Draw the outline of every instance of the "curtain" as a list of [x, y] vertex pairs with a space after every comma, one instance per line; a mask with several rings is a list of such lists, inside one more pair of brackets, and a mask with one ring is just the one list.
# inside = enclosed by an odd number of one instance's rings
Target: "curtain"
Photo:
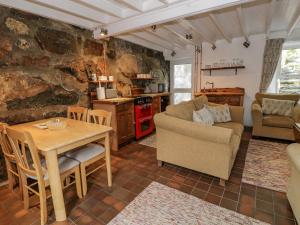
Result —
[[261, 80], [260, 85], [260, 92], [266, 92], [271, 83], [276, 70], [277, 65], [281, 54], [282, 48], [284, 41], [285, 40], [281, 38], [279, 39], [270, 39], [266, 41], [265, 49], [264, 50], [263, 67]]

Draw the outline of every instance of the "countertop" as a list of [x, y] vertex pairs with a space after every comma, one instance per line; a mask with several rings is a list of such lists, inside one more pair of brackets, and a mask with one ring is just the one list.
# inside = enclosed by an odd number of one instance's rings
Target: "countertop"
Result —
[[215, 96], [224, 95], [234, 95], [243, 96], [244, 94], [245, 93], [241, 93], [227, 92], [198, 92], [193, 94], [196, 96], [205, 95], [217, 95]]
[[114, 104], [116, 105], [131, 102], [134, 100], [134, 97], [141, 96], [147, 96], [154, 97], [167, 96], [171, 94], [168, 92], [164, 92], [162, 93], [151, 93], [136, 95], [132, 97], [122, 97], [107, 99], [97, 100], [93, 100], [92, 103], [95, 104]]

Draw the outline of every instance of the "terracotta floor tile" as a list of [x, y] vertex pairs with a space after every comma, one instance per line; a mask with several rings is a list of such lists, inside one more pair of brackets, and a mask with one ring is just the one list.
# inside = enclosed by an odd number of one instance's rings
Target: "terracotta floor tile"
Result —
[[234, 201], [238, 201], [239, 195], [240, 194], [229, 191], [225, 190], [223, 197], [224, 198], [226, 198]]
[[221, 200], [221, 197], [214, 195], [215, 194], [208, 193], [205, 198], [205, 200], [216, 205], [219, 205]]
[[274, 210], [273, 203], [268, 202], [261, 200], [257, 199], [256, 202], [256, 208], [260, 210], [260, 211], [264, 211], [269, 213], [274, 214]]
[[275, 222], [275, 218], [273, 214], [269, 213], [266, 212], [259, 209], [256, 209], [255, 214], [255, 216], [254, 217], [259, 220], [267, 223], [272, 224]]
[[237, 210], [237, 204], [239, 204], [235, 201], [229, 199], [223, 198], [222, 199], [220, 205], [220, 206], [230, 210], [235, 211]]
[[222, 196], [224, 192], [224, 188], [219, 187], [215, 186], [212, 186], [210, 187], [208, 192], [215, 195], [219, 196], [223, 197]]
[[103, 214], [102, 214], [97, 218], [99, 219], [105, 223], [107, 223], [117, 215], [120, 212], [112, 208], [107, 209]]
[[191, 193], [193, 195], [201, 199], [204, 199], [206, 196], [207, 192], [204, 191], [200, 189], [194, 188]]
[[284, 217], [278, 216], [276, 216], [275, 219], [275, 225], [295, 225], [295, 221]]
[[200, 181], [196, 184], [196, 188], [200, 189], [204, 191], [208, 191], [208, 190], [210, 186], [210, 185], [201, 181]]

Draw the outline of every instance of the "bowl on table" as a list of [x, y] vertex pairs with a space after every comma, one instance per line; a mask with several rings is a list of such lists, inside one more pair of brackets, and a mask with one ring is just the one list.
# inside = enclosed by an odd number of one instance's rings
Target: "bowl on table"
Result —
[[48, 121], [46, 122], [48, 123], [46, 123], [49, 130], [59, 130], [63, 129], [67, 127], [67, 122], [65, 121], [63, 121], [59, 119], [52, 119]]

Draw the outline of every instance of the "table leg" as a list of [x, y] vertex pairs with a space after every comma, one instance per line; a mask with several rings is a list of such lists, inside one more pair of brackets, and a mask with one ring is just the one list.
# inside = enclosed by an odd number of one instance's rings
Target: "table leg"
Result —
[[108, 182], [108, 186], [111, 187], [112, 185], [112, 180], [111, 163], [110, 150], [110, 146], [109, 133], [107, 133], [105, 137], [105, 145], [106, 159], [107, 175]]
[[58, 157], [56, 151], [47, 151], [45, 155], [47, 165], [47, 169], [49, 178], [49, 180], [54, 208], [56, 219], [56, 221], [65, 221], [66, 219], [66, 214], [64, 201], [62, 187], [60, 179], [60, 175], [58, 163]]

